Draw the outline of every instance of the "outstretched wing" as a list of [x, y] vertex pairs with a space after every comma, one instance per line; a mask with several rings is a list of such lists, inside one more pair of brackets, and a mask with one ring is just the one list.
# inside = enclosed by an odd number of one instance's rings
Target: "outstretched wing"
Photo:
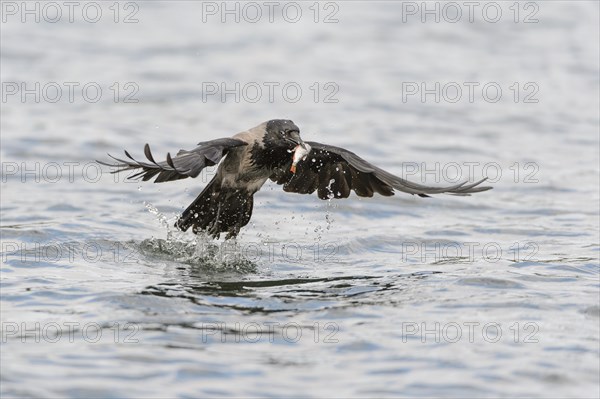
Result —
[[305, 160], [298, 163], [295, 174], [290, 171], [291, 159], [289, 163], [283, 167], [274, 171], [270, 178], [278, 184], [282, 184], [284, 191], [305, 194], [311, 194], [316, 190], [320, 199], [339, 198], [347, 198], [352, 190], [360, 197], [372, 197], [375, 192], [385, 196], [392, 196], [396, 190], [427, 198], [430, 194], [439, 194], [444, 193], [463, 196], [491, 189], [491, 186], [479, 186], [485, 179], [470, 184], [466, 182], [446, 187], [434, 187], [417, 184], [394, 175], [366, 161], [352, 152], [342, 148], [314, 142], [306, 142], [313, 148]]
[[115, 168], [111, 173], [117, 173], [130, 170], [142, 169], [138, 172], [127, 178], [132, 179], [140, 179], [145, 182], [156, 176], [155, 183], [178, 180], [189, 177], [196, 178], [205, 167], [217, 164], [227, 153], [230, 149], [248, 144], [244, 141], [231, 138], [222, 138], [214, 140], [199, 143], [197, 148], [190, 150], [180, 150], [175, 157], [171, 157], [170, 153], [167, 153], [166, 161], [158, 162], [155, 161], [148, 144], [145, 144], [144, 153], [149, 162], [142, 162], [135, 160], [127, 151], [123, 151], [129, 160], [118, 159], [109, 154], [109, 156], [119, 163], [114, 164], [98, 161], [98, 163]]

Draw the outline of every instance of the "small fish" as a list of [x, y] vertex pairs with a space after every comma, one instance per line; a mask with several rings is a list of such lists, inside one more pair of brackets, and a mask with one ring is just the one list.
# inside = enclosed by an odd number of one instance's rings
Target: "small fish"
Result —
[[306, 159], [307, 155], [310, 153], [311, 149], [310, 145], [304, 143], [295, 147], [293, 151], [293, 161], [290, 170], [294, 175], [296, 172], [296, 167], [298, 163], [302, 160]]

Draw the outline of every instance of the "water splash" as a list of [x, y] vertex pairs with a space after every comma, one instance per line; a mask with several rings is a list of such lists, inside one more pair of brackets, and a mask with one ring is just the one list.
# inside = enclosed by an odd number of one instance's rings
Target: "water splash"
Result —
[[179, 230], [174, 227], [179, 214], [169, 217], [161, 212], [152, 203], [144, 202], [146, 209], [155, 216], [157, 220], [166, 231], [166, 239], [152, 237], [141, 242], [140, 249], [150, 255], [172, 261], [201, 266], [215, 270], [231, 270], [241, 272], [256, 271], [257, 264], [245, 256], [236, 239], [228, 240], [220, 243], [215, 241], [203, 232], [196, 234], [190, 234]]
[[156, 216], [156, 218], [160, 223], [163, 227], [165, 227], [169, 230], [168, 217], [161, 212], [152, 204], [148, 202], [144, 201], [143, 203], [146, 209], [151, 213]]

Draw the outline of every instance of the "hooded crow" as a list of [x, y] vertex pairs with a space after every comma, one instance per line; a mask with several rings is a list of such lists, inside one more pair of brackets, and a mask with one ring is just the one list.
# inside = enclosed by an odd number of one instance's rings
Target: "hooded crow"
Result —
[[156, 162], [147, 143], [143, 151], [148, 161], [137, 161], [125, 150], [126, 160], [112, 157], [118, 164], [99, 162], [104, 165], [114, 167], [113, 173], [136, 170], [129, 178], [145, 181], [155, 178], [154, 183], [171, 181], [198, 176], [205, 167], [219, 164], [216, 175], [181, 215], [175, 224], [178, 229], [185, 231], [192, 227], [194, 233], [204, 232], [218, 240], [221, 233], [226, 233], [226, 239], [234, 238], [250, 220], [253, 208], [253, 196], [269, 178], [283, 187], [283, 191], [304, 194], [311, 194], [316, 191], [319, 199], [347, 198], [353, 190], [359, 197], [372, 197], [374, 193], [391, 197], [395, 190], [423, 197], [444, 193], [463, 196], [493, 188], [480, 185], [485, 179], [470, 184], [466, 182], [446, 187], [432, 187], [414, 183], [396, 176], [371, 164], [349, 150], [315, 142], [305, 142], [301, 139], [299, 128], [290, 120], [277, 119], [268, 121], [231, 137], [202, 142], [194, 150], [180, 150], [174, 158], [168, 153], [165, 161]]

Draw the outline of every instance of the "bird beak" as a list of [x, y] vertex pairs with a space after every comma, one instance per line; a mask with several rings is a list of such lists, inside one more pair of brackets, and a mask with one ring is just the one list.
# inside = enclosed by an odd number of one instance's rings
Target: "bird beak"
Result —
[[295, 143], [295, 144], [300, 145], [305, 149], [306, 149], [306, 145], [305, 144], [301, 138], [299, 134], [299, 132], [292, 132], [290, 135], [291, 140]]

